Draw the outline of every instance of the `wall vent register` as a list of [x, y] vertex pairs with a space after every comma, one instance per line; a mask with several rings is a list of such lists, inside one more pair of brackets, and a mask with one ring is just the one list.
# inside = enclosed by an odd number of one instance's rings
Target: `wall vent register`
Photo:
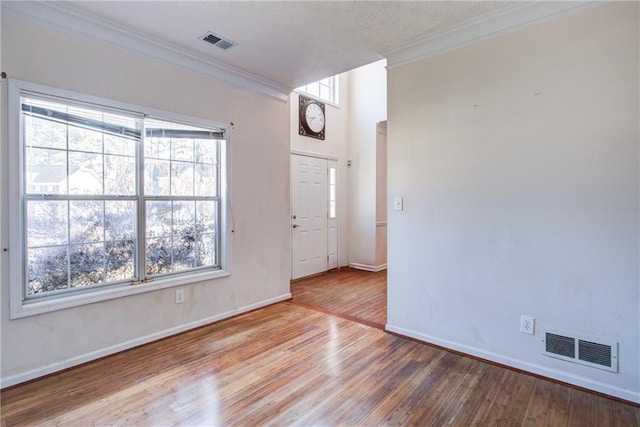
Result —
[[211, 44], [224, 50], [226, 50], [236, 45], [237, 44], [229, 40], [225, 39], [210, 32], [209, 32], [202, 36], [202, 40], [203, 40]]
[[606, 370], [613, 372], [618, 372], [617, 354], [618, 352], [618, 344], [607, 340], [582, 337], [557, 331], [548, 330], [543, 334], [542, 345], [542, 354], [548, 356], [571, 362]]

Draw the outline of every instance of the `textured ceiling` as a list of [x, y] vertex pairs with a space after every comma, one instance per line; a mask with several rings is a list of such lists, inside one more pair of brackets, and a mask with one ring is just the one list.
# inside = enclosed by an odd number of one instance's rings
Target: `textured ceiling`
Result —
[[[410, 41], [511, 4], [507, 2], [475, 1], [281, 1], [127, 1], [75, 1], [58, 4], [153, 37], [158, 41], [176, 46], [187, 51], [231, 66], [288, 87], [294, 87], [358, 67], [382, 58], [382, 54]], [[231, 40], [238, 45], [226, 51], [201, 41], [200, 37], [209, 31]]]

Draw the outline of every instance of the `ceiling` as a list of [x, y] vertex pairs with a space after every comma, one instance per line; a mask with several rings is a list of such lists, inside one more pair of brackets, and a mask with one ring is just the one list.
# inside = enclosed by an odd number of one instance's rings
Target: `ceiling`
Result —
[[[382, 53], [402, 44], [509, 4], [505, 2], [423, 1], [153, 1], [76, 1], [59, 3], [66, 7], [139, 32], [162, 42], [258, 76], [286, 87], [293, 88], [370, 63], [383, 58]], [[238, 44], [226, 51], [200, 40], [201, 36], [210, 31]]]
[[[286, 101], [291, 90], [304, 84], [344, 72], [386, 57], [390, 66], [397, 66], [516, 30], [529, 25], [600, 4], [596, 1], [387, 1], [194, 1], [187, 0], [157, 1], [0, 1], [3, 11], [154, 59], [183, 67], [221, 81], [273, 96]], [[201, 39], [208, 31], [236, 43], [231, 49], [223, 50]]]

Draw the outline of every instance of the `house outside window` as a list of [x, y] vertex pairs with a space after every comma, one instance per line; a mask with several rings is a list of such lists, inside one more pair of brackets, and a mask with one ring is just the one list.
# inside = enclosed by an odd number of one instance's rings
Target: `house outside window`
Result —
[[85, 300], [105, 299], [225, 275], [224, 226], [224, 194], [221, 183], [224, 178], [227, 129], [201, 121], [161, 112], [140, 110], [105, 100], [99, 100], [23, 82], [12, 81], [10, 87], [11, 120], [15, 120], [10, 136], [10, 174], [14, 185], [11, 198], [17, 204], [11, 219], [11, 313], [13, 317], [81, 304]]

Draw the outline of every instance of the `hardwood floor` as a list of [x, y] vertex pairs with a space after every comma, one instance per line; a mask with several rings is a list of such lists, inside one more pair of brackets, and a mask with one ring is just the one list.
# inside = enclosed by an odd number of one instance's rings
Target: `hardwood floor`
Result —
[[342, 269], [295, 281], [290, 285], [294, 303], [313, 308], [380, 329], [384, 329], [386, 323], [387, 271], [370, 272], [347, 268]]
[[243, 426], [270, 425], [345, 425], [496, 426], [640, 426], [640, 408], [458, 355], [393, 335], [365, 325], [285, 302], [149, 344], [22, 385], [2, 391], [2, 424], [9, 426], [45, 425], [90, 426], [238, 425]]

